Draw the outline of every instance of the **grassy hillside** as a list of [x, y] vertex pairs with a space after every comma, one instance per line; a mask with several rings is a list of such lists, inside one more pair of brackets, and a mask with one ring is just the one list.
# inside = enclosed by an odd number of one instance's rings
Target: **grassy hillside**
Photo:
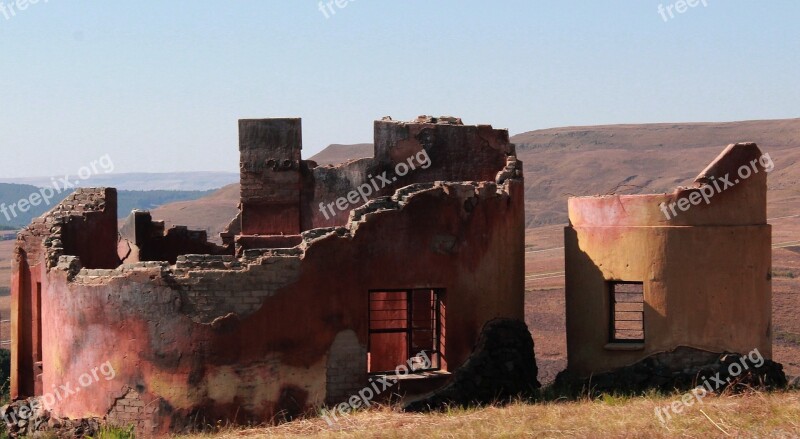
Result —
[[19, 212], [15, 207], [15, 211], [10, 210], [10, 206], [23, 199], [28, 199], [32, 194], [38, 193], [39, 188], [30, 185], [16, 184], [0, 183], [0, 208], [4, 203], [7, 207], [6, 213], [0, 212], [0, 226], [3, 230], [16, 229], [29, 223], [31, 219], [37, 217], [48, 210], [45, 206], [32, 207], [29, 212]]
[[[215, 189], [239, 181], [239, 174], [232, 172], [201, 172], [144, 173], [132, 173], [112, 172], [107, 174], [103, 173], [92, 175], [90, 179], [83, 182], [81, 186], [112, 187], [122, 190], [144, 191], [157, 190], [186, 191], [203, 191]], [[0, 182], [38, 186], [47, 186], [51, 184], [51, 177], [29, 177], [27, 178], [0, 178]]]
[[220, 242], [219, 235], [230, 222], [238, 214], [239, 192], [239, 184], [233, 184], [218, 190], [207, 196], [197, 200], [173, 203], [162, 206], [151, 211], [153, 218], [166, 221], [167, 227], [175, 225], [183, 225], [195, 230], [206, 230], [211, 241]]
[[124, 190], [118, 192], [118, 217], [123, 218], [127, 217], [133, 209], [148, 210], [152, 210], [162, 205], [177, 202], [201, 199], [213, 193], [213, 190], [201, 191], [181, 191], [163, 190], [141, 191], [128, 191]]
[[518, 155], [524, 163], [526, 194], [526, 211], [528, 226], [566, 223], [566, 199], [570, 196], [619, 193], [632, 194], [671, 192], [677, 185], [689, 185], [695, 176], [730, 143], [753, 141], [774, 160], [775, 168], [769, 179], [769, 216], [774, 217], [800, 212], [800, 119], [720, 123], [624, 125], [562, 128], [534, 131], [517, 135], [511, 139], [517, 146]]
[[[518, 157], [524, 162], [526, 209], [526, 223], [529, 228], [567, 223], [567, 197], [574, 196], [604, 194], [632, 194], [670, 192], [678, 185], [689, 185], [695, 176], [730, 143], [754, 141], [773, 159], [776, 166], [769, 179], [769, 216], [777, 217], [800, 213], [800, 119], [717, 123], [626, 125], [560, 128], [527, 132], [510, 138], [517, 146]], [[193, 206], [191, 202], [164, 206], [158, 211], [164, 219], [176, 219], [178, 223], [190, 221], [212, 232], [222, 230], [236, 212], [239, 199], [238, 185], [232, 185]], [[374, 151], [371, 144], [332, 145], [310, 159], [322, 164], [339, 163], [358, 158], [371, 157]], [[221, 211], [210, 210], [211, 205]]]
[[[40, 189], [34, 186], [17, 184], [0, 183], [0, 205], [5, 204], [6, 208], [5, 214], [0, 210], [0, 230], [14, 230], [29, 224], [33, 218], [37, 217], [48, 211], [69, 194], [68, 192], [63, 192], [52, 199], [49, 204], [45, 204], [40, 198], [32, 200], [40, 204], [36, 206], [32, 206], [24, 212], [20, 211], [18, 207], [20, 200], [29, 200], [33, 194], [40, 194]], [[142, 191], [129, 191], [123, 190], [118, 192], [118, 216], [124, 218], [134, 209], [153, 209], [161, 205], [181, 201], [194, 200], [210, 195], [214, 191], [180, 191], [164, 190]], [[11, 205], [15, 206], [12, 212]]]
[[350, 160], [358, 158], [371, 157], [374, 155], [374, 145], [370, 143], [368, 144], [360, 144], [346, 145], [334, 144], [329, 146], [322, 151], [313, 156], [310, 160], [314, 161], [320, 166], [340, 164]]

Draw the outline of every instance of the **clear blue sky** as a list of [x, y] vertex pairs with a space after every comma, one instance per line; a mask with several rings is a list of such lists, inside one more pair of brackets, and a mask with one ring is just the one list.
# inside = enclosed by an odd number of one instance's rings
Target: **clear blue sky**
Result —
[[651, 122], [720, 121], [800, 117], [800, 1], [710, 0], [664, 21], [657, 8], [676, 3], [656, 0], [558, 1], [354, 0], [328, 18], [319, 10], [319, 0], [115, 1], [41, 0], [15, 15], [0, 15], [0, 146], [0, 177], [53, 176], [72, 172], [105, 154], [111, 154], [117, 172], [238, 171], [237, 118], [299, 116], [304, 119], [304, 157], [309, 157], [330, 143], [372, 142], [372, 120], [387, 115], [406, 120], [422, 113], [461, 116], [466, 123], [490, 123], [515, 133], [556, 126]]

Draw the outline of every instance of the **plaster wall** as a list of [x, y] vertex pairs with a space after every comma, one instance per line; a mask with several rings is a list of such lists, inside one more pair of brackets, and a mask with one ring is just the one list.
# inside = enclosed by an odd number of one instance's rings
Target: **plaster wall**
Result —
[[[584, 376], [612, 370], [635, 363], [654, 354], [685, 346], [715, 352], [749, 352], [756, 348], [768, 359], [772, 353], [771, 300], [771, 226], [766, 223], [766, 169], [757, 161], [758, 172], [713, 196], [708, 204], [704, 202], [668, 219], [661, 208], [700, 191], [702, 184], [727, 175], [732, 181], [740, 166], [750, 165], [763, 155], [755, 144], [730, 145], [697, 179], [694, 188], [680, 188], [670, 194], [570, 198], [569, 203], [570, 226], [565, 229], [568, 370]], [[644, 344], [626, 345], [610, 343], [612, 299], [608, 281], [644, 282]]]

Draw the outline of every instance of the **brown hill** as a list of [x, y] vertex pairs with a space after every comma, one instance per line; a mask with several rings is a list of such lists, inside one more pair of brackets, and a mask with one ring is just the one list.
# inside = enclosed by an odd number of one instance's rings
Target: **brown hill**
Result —
[[518, 147], [518, 154], [525, 164], [526, 190], [528, 225], [533, 226], [566, 222], [566, 198], [571, 195], [584, 195], [622, 193], [632, 194], [670, 192], [678, 185], [687, 185], [729, 143], [753, 141], [774, 160], [775, 169], [770, 178], [770, 216], [778, 216], [800, 211], [800, 119], [784, 120], [754, 121], [726, 123], [650, 124], [559, 128], [528, 132], [514, 136], [512, 140]]
[[343, 163], [353, 159], [369, 157], [373, 157], [374, 153], [373, 144], [357, 144], [347, 145], [333, 144], [329, 146], [322, 151], [315, 155], [310, 159], [316, 162], [321, 166], [332, 164], [333, 165]]
[[195, 230], [206, 230], [211, 241], [220, 242], [219, 234], [225, 229], [238, 212], [239, 194], [239, 184], [233, 184], [224, 187], [206, 197], [192, 201], [172, 203], [158, 207], [151, 212], [153, 219], [164, 220], [168, 227], [175, 225], [183, 225]]
[[[755, 141], [774, 161], [775, 169], [770, 178], [770, 217], [800, 213], [800, 119], [722, 123], [655, 124], [557, 128], [527, 132], [511, 137], [518, 146], [518, 154], [524, 163], [526, 183], [527, 221], [529, 227], [566, 223], [566, 198], [572, 195], [623, 193], [654, 193], [672, 191], [676, 185], [686, 185], [729, 143]], [[204, 199], [162, 206], [154, 211], [154, 218], [166, 219], [170, 224], [183, 224], [207, 230], [212, 238], [225, 227], [235, 213], [238, 200], [238, 185], [231, 185]], [[322, 165], [341, 163], [353, 159], [372, 156], [372, 144], [332, 145], [310, 159]]]

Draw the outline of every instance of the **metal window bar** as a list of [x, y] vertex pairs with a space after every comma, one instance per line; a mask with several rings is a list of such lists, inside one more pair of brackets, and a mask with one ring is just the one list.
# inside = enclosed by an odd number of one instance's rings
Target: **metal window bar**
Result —
[[[439, 360], [440, 348], [439, 339], [437, 335], [441, 326], [439, 308], [441, 297], [441, 291], [434, 289], [425, 289], [421, 290], [412, 290], [408, 300], [411, 305], [409, 314], [410, 318], [409, 349], [409, 359], [421, 352], [425, 353], [432, 362], [431, 366], [424, 370], [440, 370], [440, 358]], [[419, 300], [417, 296], [421, 296], [426, 305], [422, 310], [421, 318], [414, 319], [417, 315], [414, 311], [414, 304]], [[422, 324], [422, 327], [416, 326], [414, 322]], [[423, 334], [430, 333], [427, 337]], [[420, 336], [424, 340], [419, 340]], [[429, 345], [431, 349], [427, 349]]]
[[[406, 337], [407, 358], [411, 359], [422, 351], [432, 360], [431, 367], [417, 372], [436, 370], [441, 368], [440, 354], [441, 328], [442, 323], [440, 310], [441, 290], [431, 289], [420, 289], [416, 290], [382, 290], [370, 291], [369, 322], [369, 334], [404, 333]], [[418, 294], [427, 294], [431, 296], [427, 301], [430, 312], [427, 319], [415, 319], [415, 310], [414, 305]], [[399, 318], [376, 319], [374, 314], [381, 313], [399, 312], [405, 312], [405, 319]], [[397, 308], [385, 309], [373, 306], [375, 303], [397, 302], [404, 305]], [[386, 327], [376, 328], [376, 323], [387, 323], [390, 322], [403, 322], [406, 326]], [[425, 343], [419, 343], [417, 332], [431, 332], [430, 338]], [[374, 298], [377, 294], [401, 294], [402, 298], [398, 299], [390, 298], [378, 299]], [[414, 349], [420, 346], [430, 346], [432, 349]], [[414, 323], [424, 322], [425, 326], [420, 327]]]
[[644, 329], [644, 288], [642, 282], [609, 282], [609, 292], [611, 300], [610, 331], [610, 341], [616, 343], [643, 343], [645, 338]]

